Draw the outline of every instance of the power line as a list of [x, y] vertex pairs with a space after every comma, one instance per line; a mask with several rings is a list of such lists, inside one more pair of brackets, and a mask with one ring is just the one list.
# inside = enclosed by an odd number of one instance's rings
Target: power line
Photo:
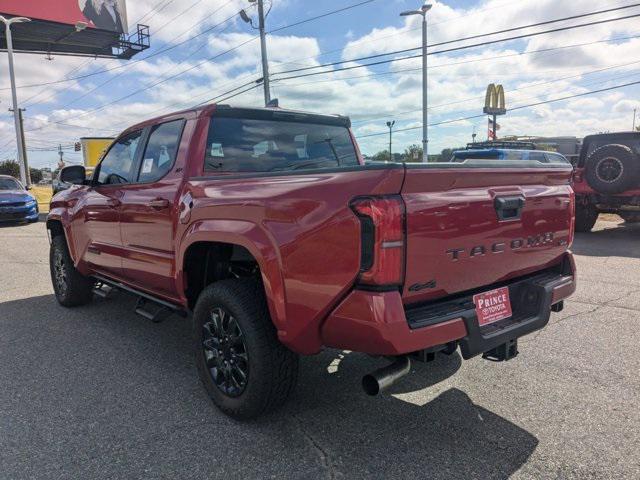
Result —
[[[478, 14], [480, 12], [491, 11], [499, 8], [516, 6], [517, 5], [514, 1], [509, 1], [492, 7], [480, 9], [479, 12], [472, 12], [449, 19], [438, 22], [429, 22], [429, 28], [431, 28], [463, 18]], [[335, 53], [345, 51], [347, 47], [326, 51], [322, 51], [315, 55], [286, 62], [280, 62], [273, 60], [269, 61], [280, 65], [299, 64], [300, 61], [314, 59], [326, 56]], [[363, 39], [353, 42], [349, 42], [348, 46], [357, 45], [363, 43], [372, 43], [380, 41], [403, 34], [422, 29], [422, 26], [405, 30], [373, 39]]]
[[[510, 111], [519, 110], [536, 106], [553, 103], [580, 97], [604, 92], [636, 85], [640, 84], [640, 80], [628, 83], [580, 93], [566, 96], [554, 99], [546, 100], [524, 105], [516, 106], [508, 110]], [[429, 126], [436, 126], [474, 119], [486, 117], [486, 114], [479, 114], [459, 118], [430, 123]], [[357, 138], [368, 138], [388, 134], [388, 132], [379, 132], [375, 133], [357, 136]], [[395, 130], [396, 133], [421, 129], [422, 125], [418, 126], [410, 127]]]
[[[238, 49], [247, 44], [254, 41], [259, 37], [255, 36], [229, 49], [217, 54], [173, 75], [164, 78], [160, 80], [128, 94], [115, 100], [89, 110], [77, 115], [79, 117], [100, 111], [108, 106], [129, 98], [137, 94], [150, 89], [184, 74], [216, 59], [233, 51]], [[367, 0], [367, 1], [338, 9], [307, 19], [296, 22], [292, 24], [281, 27], [277, 29], [279, 31], [304, 23], [333, 15], [376, 0]]]
[[[386, 72], [376, 72], [362, 75], [321, 80], [314, 80], [306, 82], [291, 84], [283, 84], [288, 87], [295, 87], [321, 83], [338, 82], [355, 79], [367, 78], [405, 73], [421, 73], [422, 69], [420, 66], [416, 68], [412, 68], [384, 71]], [[597, 72], [632, 64], [637, 62], [630, 63], [599, 69], [588, 73]], [[483, 57], [472, 61], [479, 62], [495, 58], [502, 58], [502, 56], [496, 57]], [[506, 76], [510, 75], [523, 76], [523, 73], [507, 73], [501, 72], [499, 76]], [[590, 44], [614, 41], [617, 39], [608, 39], [588, 43]], [[441, 64], [431, 68], [438, 68], [456, 64], [455, 62], [450, 64]], [[573, 46], [564, 46], [562, 47], [555, 47], [559, 49], [571, 48]], [[580, 76], [586, 73], [576, 75], [564, 78], [572, 78]], [[639, 38], [640, 34], [632, 37], [624, 37], [625, 39], [630, 38]], [[540, 51], [532, 51], [528, 52], [523, 52], [523, 54], [527, 53], [537, 53]], [[536, 73], [549, 73], [544, 71], [539, 71]], [[469, 76], [475, 76], [478, 74], [469, 74]], [[579, 44], [580, 47], [585, 44]], [[417, 109], [416, 111], [421, 111], [421, 109]]]
[[[358, 68], [363, 68], [368, 66], [377, 65], [381, 64], [388, 63], [398, 60], [402, 60], [410, 58], [419, 58], [423, 55], [416, 55], [409, 57], [403, 57], [399, 59], [389, 60], [361, 65], [348, 67], [344, 67], [340, 69], [336, 69], [328, 71], [316, 72], [274, 79], [274, 81], [279, 81], [305, 77], [330, 73]], [[556, 29], [552, 31], [559, 31], [573, 28], [577, 28], [589, 25], [614, 21], [619, 20], [626, 18], [626, 17], [617, 19], [609, 19], [601, 21], [595, 22], [591, 22], [588, 24], [579, 25], [575, 26], [563, 27], [560, 29]], [[483, 45], [481, 44], [474, 45], [462, 47], [457, 47], [453, 49], [429, 53], [432, 55], [449, 51], [454, 50], [458, 50], [464, 48], [471, 48]], [[515, 37], [520, 38], [524, 36], [537, 35], [550, 32], [537, 32], [537, 33], [526, 35]], [[505, 39], [488, 42], [491, 43], [495, 43], [503, 41], [507, 41], [511, 39]], [[362, 4], [357, 4], [350, 7], [351, 9]], [[549, 49], [543, 49], [540, 51], [549, 51], [553, 49], [553, 48]], [[333, 12], [345, 11], [344, 9], [340, 9]], [[634, 17], [640, 16], [640, 14], [629, 16]], [[301, 69], [291, 70], [294, 71], [298, 71]], [[241, 88], [246, 85], [244, 85], [237, 88]], [[523, 52], [526, 53], [534, 53], [532, 52]], [[326, 16], [329, 14], [325, 14], [322, 16]], [[347, 60], [350, 61], [356, 61], [354, 60]], [[338, 63], [344, 63], [343, 61]], [[280, 73], [286, 73], [285, 71]], [[596, 42], [590, 42], [593, 43], [598, 43]]]
[[[126, 68], [175, 49], [194, 39], [203, 35], [234, 18], [238, 15], [238, 11], [215, 25], [206, 29], [192, 37], [186, 39], [182, 41], [164, 48], [141, 58], [117, 65], [113, 67], [106, 68], [93, 72], [66, 79], [59, 80], [34, 84], [23, 85], [16, 87], [19, 89], [33, 88], [42, 86], [46, 86], [70, 82], [87, 78], [109, 72]], [[174, 41], [186, 34], [200, 25], [205, 22], [204, 20], [197, 23], [184, 32], [173, 38], [169, 43]], [[220, 10], [233, 1], [231, 0], [215, 11]], [[9, 87], [3, 87], [0, 91], [9, 90]]]
[[269, 31], [267, 33], [271, 34], [287, 29], [307, 23], [323, 18], [347, 11], [376, 1], [377, 0], [366, 0], [359, 3], [351, 5], [345, 7], [312, 17], [295, 22], [291, 24], [276, 28]]
[[[570, 45], [556, 47], [552, 47], [524, 52], [486, 57], [442, 64], [433, 66], [434, 69], [448, 66], [478, 62], [524, 55], [528, 55], [547, 52], [592, 45], [599, 43], [605, 43], [615, 41], [620, 41], [639, 37], [640, 35], [632, 35], [634, 36], [618, 37], [588, 42], [579, 43]], [[184, 102], [177, 102], [172, 104], [150, 112], [155, 113], [173, 107], [180, 105], [189, 105]], [[226, 95], [234, 92], [246, 86], [251, 85], [255, 81], [251, 81], [226, 92], [221, 95]], [[40, 130], [52, 126], [52, 124], [49, 124], [35, 129], [27, 130], [28, 131]], [[198, 104], [199, 105], [215, 100], [220, 97], [214, 97]], [[62, 122], [58, 122], [54, 124], [64, 125]]]
[[[473, 44], [450, 48], [427, 53], [429, 55], [435, 55], [500, 43], [536, 36], [590, 26], [619, 21], [633, 18], [640, 17], [640, 13], [626, 16], [590, 22], [582, 24], [567, 26], [540, 32], [535, 32], [516, 36]], [[414, 51], [422, 49], [422, 47], [417, 47], [413, 48], [405, 49], [390, 52], [334, 62], [327, 63], [314, 66], [304, 67], [278, 72], [274, 72], [273, 75], [294, 73], [328, 67], [367, 60]], [[300, 75], [301, 76], [285, 77], [282, 79], [295, 78], [299, 78], [318, 74], [331, 73], [374, 65], [389, 63], [408, 59], [421, 58], [421, 54], [380, 61], [363, 65], [358, 65]], [[428, 46], [432, 47], [448, 43], [456, 42], [456, 40], [452, 40]]]
[[[109, 83], [126, 74], [128, 71], [124, 71], [112, 77], [111, 77], [105, 81], [76, 98], [67, 103], [63, 108], [66, 108], [70, 106], [94, 92], [97, 91]], [[234, 15], [211, 27], [206, 31], [210, 31], [227, 22], [232, 18], [236, 16], [236, 13]], [[189, 58], [193, 56], [199, 50], [197, 50], [183, 58], [181, 60], [178, 66], [183, 63]], [[213, 15], [232, 2], [234, 0], [230, 0], [211, 14]], [[188, 10], [194, 7], [198, 3], [203, 0], [198, 0], [195, 5], [194, 3]], [[174, 20], [170, 20], [167, 24]], [[175, 65], [173, 68], [176, 69]]]
[[[160, 0], [156, 5], [145, 14], [133, 23], [134, 24], [138, 24], [154, 12], [160, 11], [165, 8], [168, 4], [174, 1], [175, 0]], [[160, 5], [164, 3], [166, 5]]]
[[[637, 64], [640, 63], [640, 60], [637, 61], [615, 65], [594, 70], [583, 72], [574, 75], [561, 77], [550, 80], [527, 85], [517, 88], [509, 89], [509, 93], [529, 89], [551, 84], [570, 79], [598, 73], [605, 71]], [[388, 113], [384, 115], [377, 115], [373, 117], [367, 117], [351, 123], [353, 124], [366, 123], [391, 116], [395, 118], [399, 116], [422, 111], [421, 109], [412, 110], [398, 113]], [[429, 110], [478, 100], [484, 98], [483, 95], [435, 105], [429, 107]], [[604, 82], [637, 74], [637, 71], [629, 75], [618, 76], [604, 80]], [[589, 83], [581, 86], [586, 86], [598, 83], [604, 83], [600, 82]]]
[[[194, 36], [180, 42], [148, 55], [146, 57], [123, 64], [82, 75], [66, 79], [35, 84], [20, 85], [16, 88], [22, 89], [53, 85], [87, 78], [104, 73], [129, 67], [133, 64], [141, 62], [166, 52], [173, 50], [189, 41], [199, 37], [207, 33], [221, 24], [224, 23], [237, 16], [239, 12], [238, 11], [218, 24], [203, 31]], [[363, 4], [372, 2], [376, 0], [367, 0], [367, 1], [332, 11], [280, 27], [268, 33], [276, 31], [281, 31], [295, 26], [342, 12], [354, 8]], [[195, 28], [204, 21], [201, 21], [186, 31], [174, 38], [172, 41], [182, 36]], [[230, 0], [218, 10], [223, 8], [231, 2]], [[0, 88], [0, 91], [7, 90], [10, 88]]]

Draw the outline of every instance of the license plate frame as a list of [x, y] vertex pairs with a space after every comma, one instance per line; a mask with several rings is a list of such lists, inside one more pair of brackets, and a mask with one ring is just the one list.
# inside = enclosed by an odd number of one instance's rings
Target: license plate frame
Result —
[[495, 289], [474, 295], [473, 300], [475, 307], [478, 325], [482, 327], [510, 318], [513, 314], [510, 299], [508, 286]]

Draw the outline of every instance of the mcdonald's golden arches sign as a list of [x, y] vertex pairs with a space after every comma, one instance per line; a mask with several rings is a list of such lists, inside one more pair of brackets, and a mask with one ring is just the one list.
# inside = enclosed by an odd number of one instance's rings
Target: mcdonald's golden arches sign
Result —
[[503, 86], [491, 83], [487, 88], [485, 100], [485, 105], [483, 111], [484, 113], [492, 115], [502, 115], [506, 114], [505, 94]]

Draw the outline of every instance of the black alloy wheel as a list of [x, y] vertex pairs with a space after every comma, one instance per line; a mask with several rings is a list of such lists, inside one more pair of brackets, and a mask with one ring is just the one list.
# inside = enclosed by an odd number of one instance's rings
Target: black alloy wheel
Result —
[[243, 393], [247, 385], [249, 374], [249, 358], [242, 330], [233, 316], [223, 307], [216, 307], [211, 310], [208, 322], [204, 323], [203, 327], [202, 344], [203, 352], [208, 369], [214, 384], [226, 395], [232, 397], [238, 397]]
[[53, 276], [52, 274], [55, 283], [56, 291], [60, 293], [62, 296], [66, 295], [68, 287], [67, 274], [67, 267], [64, 256], [63, 251], [59, 249], [54, 250], [52, 266]]

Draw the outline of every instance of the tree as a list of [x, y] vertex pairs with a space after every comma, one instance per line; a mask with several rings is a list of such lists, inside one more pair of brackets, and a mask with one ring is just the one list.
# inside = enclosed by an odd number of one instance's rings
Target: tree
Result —
[[43, 178], [43, 174], [41, 170], [33, 168], [29, 168], [30, 172], [31, 182], [35, 184], [39, 183]]
[[455, 149], [450, 148], [446, 148], [441, 151], [440, 157], [440, 161], [443, 162], [447, 162], [451, 159], [453, 152]]
[[387, 150], [383, 150], [378, 152], [372, 156], [372, 160], [377, 162], [388, 161], [389, 161], [389, 151]]
[[403, 161], [408, 162], [422, 162], [423, 154], [423, 149], [421, 145], [413, 144], [405, 149], [403, 156]]
[[14, 160], [7, 160], [0, 162], [0, 175], [7, 175], [11, 176], [15, 178], [20, 178], [20, 171], [19, 164]]

